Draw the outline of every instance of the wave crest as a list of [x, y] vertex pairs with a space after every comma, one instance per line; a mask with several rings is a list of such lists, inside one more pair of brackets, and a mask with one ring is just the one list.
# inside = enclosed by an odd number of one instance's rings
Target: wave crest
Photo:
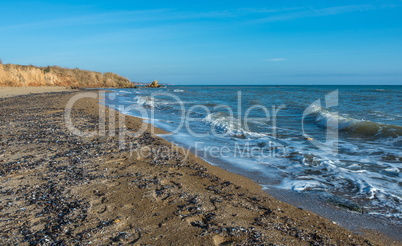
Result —
[[136, 96], [135, 99], [136, 99], [136, 103], [139, 105], [143, 106], [152, 107], [152, 108], [156, 106], [156, 99], [150, 96]]
[[318, 106], [312, 108], [312, 113], [316, 115], [316, 121], [319, 125], [332, 128], [339, 127], [337, 128], [341, 131], [352, 133], [360, 136], [371, 137], [395, 137], [402, 136], [402, 126], [379, 123], [367, 120], [357, 119], [351, 117], [347, 117], [341, 116], [336, 113], [326, 110]]
[[220, 130], [224, 133], [230, 136], [240, 138], [257, 137], [261, 137], [266, 135], [258, 133], [248, 131], [244, 129], [238, 119], [236, 119], [232, 117], [228, 114], [223, 112], [218, 112], [216, 113], [212, 113], [206, 116], [203, 120], [203, 121], [208, 123]]

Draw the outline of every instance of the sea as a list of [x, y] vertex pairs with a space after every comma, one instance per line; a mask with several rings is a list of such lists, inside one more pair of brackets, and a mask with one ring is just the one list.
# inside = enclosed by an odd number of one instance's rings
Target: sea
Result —
[[343, 211], [345, 219], [363, 215], [387, 221], [385, 223], [400, 226], [402, 222], [402, 86], [352, 86], [334, 85], [256, 86], [252, 85], [236, 86], [169, 86], [162, 88], [115, 89], [105, 92], [105, 104], [126, 114], [139, 117], [170, 133], [160, 136], [193, 152], [210, 163], [252, 179], [258, 183], [271, 194], [294, 205], [323, 214], [332, 209]]

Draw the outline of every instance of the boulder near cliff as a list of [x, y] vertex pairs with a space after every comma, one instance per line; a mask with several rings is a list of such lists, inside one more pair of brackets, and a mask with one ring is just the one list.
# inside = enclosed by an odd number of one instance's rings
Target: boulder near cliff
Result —
[[159, 86], [158, 80], [155, 80], [148, 85], [145, 87], [154, 88], [158, 88], [162, 86], [160, 84]]

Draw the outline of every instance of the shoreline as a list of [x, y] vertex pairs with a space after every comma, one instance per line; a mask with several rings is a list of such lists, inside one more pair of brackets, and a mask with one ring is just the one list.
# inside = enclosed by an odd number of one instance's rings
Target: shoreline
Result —
[[[75, 235], [81, 234], [80, 240], [84, 242], [90, 239], [97, 243], [124, 242], [132, 242], [158, 244], [173, 242], [180, 242], [196, 244], [220, 245], [226, 243], [273, 243], [289, 245], [316, 242], [320, 245], [332, 243], [370, 245], [367, 240], [311, 212], [297, 208], [273, 198], [263, 190], [261, 186], [247, 178], [227, 171], [219, 167], [211, 165], [191, 153], [183, 162], [184, 149], [177, 147], [177, 153], [166, 158], [151, 154], [145, 158], [124, 150], [116, 151], [117, 142], [115, 136], [96, 137], [86, 140], [62, 131], [64, 106], [73, 93], [57, 94], [52, 93], [1, 99], [1, 103], [7, 112], [11, 110], [21, 110], [19, 121], [33, 116], [28, 105], [17, 105], [28, 98], [37, 102], [34, 107], [42, 107], [40, 111], [34, 110], [36, 119], [44, 128], [50, 119], [54, 121], [58, 133], [68, 139], [56, 147], [49, 144], [34, 143], [24, 144], [31, 141], [35, 142], [35, 138], [19, 142], [12, 137], [8, 137], [7, 133], [18, 135], [13, 128], [1, 128], [2, 143], [17, 144], [35, 156], [39, 153], [47, 157], [32, 166], [26, 161], [16, 164], [17, 160], [26, 160], [18, 148], [2, 152], [2, 163], [11, 168], [0, 177], [2, 185], [1, 191], [17, 189], [19, 179], [24, 178], [29, 191], [31, 182], [45, 188], [50, 187], [57, 192], [57, 177], [71, 186], [52, 197], [44, 197], [45, 202], [63, 194], [66, 201], [72, 202], [78, 199], [86, 208], [75, 208], [85, 214], [85, 218], [75, 218], [75, 211], [67, 215], [77, 220], [83, 219], [79, 224], [85, 224], [71, 231]], [[95, 99], [87, 99], [77, 103], [74, 114], [81, 129], [91, 129], [101, 106]], [[131, 139], [130, 143], [135, 143], [139, 146], [152, 146], [156, 148], [174, 145], [166, 140], [150, 134], [149, 130], [155, 127], [145, 122], [148, 130], [143, 136]], [[12, 199], [15, 194], [10, 190], [2, 200], [2, 218], [9, 218], [23, 214], [31, 215], [43, 206], [31, 201], [36, 206], [15, 214], [12, 207], [5, 206], [7, 199]], [[31, 226], [23, 217], [18, 219], [31, 230], [32, 241], [41, 236], [39, 232], [44, 230], [41, 225], [47, 221], [36, 218]], [[137, 129], [143, 122], [140, 118], [125, 116], [128, 129]], [[379, 235], [369, 238], [375, 245], [391, 245], [392, 241]], [[1, 223], [11, 233], [19, 235], [13, 225], [5, 223], [4, 219]], [[57, 206], [63, 208], [63, 203], [55, 204], [55, 210], [47, 213], [56, 217], [53, 222], [57, 225]], [[76, 162], [83, 166], [80, 170], [69, 170], [69, 165]], [[40, 135], [38, 139], [58, 139], [54, 132], [48, 136]], [[71, 240], [69, 236], [59, 232], [58, 239]], [[19, 127], [11, 117], [4, 122]], [[24, 207], [24, 197], [14, 202]], [[121, 115], [106, 108], [107, 115]], [[91, 234], [89, 239], [84, 237], [85, 232]], [[119, 131], [117, 123], [113, 132]], [[21, 169], [22, 164], [27, 165], [26, 169]], [[101, 235], [100, 230], [110, 236]], [[76, 150], [78, 145], [84, 150]], [[177, 232], [182, 235], [169, 235]], [[76, 178], [68, 175], [70, 171]], [[35, 126], [29, 130], [35, 132]]]
[[[274, 198], [298, 208], [307, 210], [329, 220], [330, 220], [346, 229], [358, 234], [369, 237], [374, 233], [379, 237], [385, 237], [392, 241], [396, 241], [402, 243], [402, 238], [399, 234], [400, 225], [398, 226], [393, 226], [393, 223], [388, 218], [367, 214], [360, 213], [341, 208], [332, 203], [328, 202], [328, 200], [316, 194], [302, 193], [295, 191], [278, 189], [273, 187], [265, 188], [263, 180], [270, 178], [261, 174], [253, 172], [247, 173], [246, 174], [242, 168], [235, 167], [228, 161], [217, 160], [215, 157], [211, 159], [199, 157], [204, 161], [214, 166], [216, 166], [224, 170], [247, 178], [259, 185], [263, 191]], [[180, 147], [187, 149], [192, 148], [184, 144]], [[164, 139], [168, 141], [173, 141], [169, 137]]]
[[44, 93], [63, 92], [69, 92], [80, 91], [76, 89], [72, 89], [64, 86], [30, 86], [28, 87], [0, 87], [0, 98], [5, 98], [18, 96], [32, 94]]

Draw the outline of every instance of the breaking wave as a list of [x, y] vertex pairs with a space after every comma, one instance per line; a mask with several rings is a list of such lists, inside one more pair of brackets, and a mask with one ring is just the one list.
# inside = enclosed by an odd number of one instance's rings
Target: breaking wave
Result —
[[156, 106], [156, 99], [150, 96], [136, 96], [135, 99], [136, 99], [136, 103], [141, 106], [152, 107], [152, 108]]
[[210, 124], [225, 134], [226, 134], [233, 137], [241, 138], [256, 137], [261, 137], [266, 135], [264, 134], [258, 133], [245, 130], [242, 126], [238, 119], [236, 119], [232, 117], [227, 113], [222, 112], [218, 112], [216, 113], [212, 113], [206, 116], [203, 120], [205, 122]]
[[397, 137], [402, 136], [402, 126], [379, 123], [367, 120], [357, 119], [350, 117], [341, 116], [337, 113], [331, 112], [322, 108], [318, 106], [314, 106], [312, 111], [316, 116], [316, 121], [319, 125], [334, 128], [338, 127], [339, 130], [342, 131], [358, 135], [364, 137]]

